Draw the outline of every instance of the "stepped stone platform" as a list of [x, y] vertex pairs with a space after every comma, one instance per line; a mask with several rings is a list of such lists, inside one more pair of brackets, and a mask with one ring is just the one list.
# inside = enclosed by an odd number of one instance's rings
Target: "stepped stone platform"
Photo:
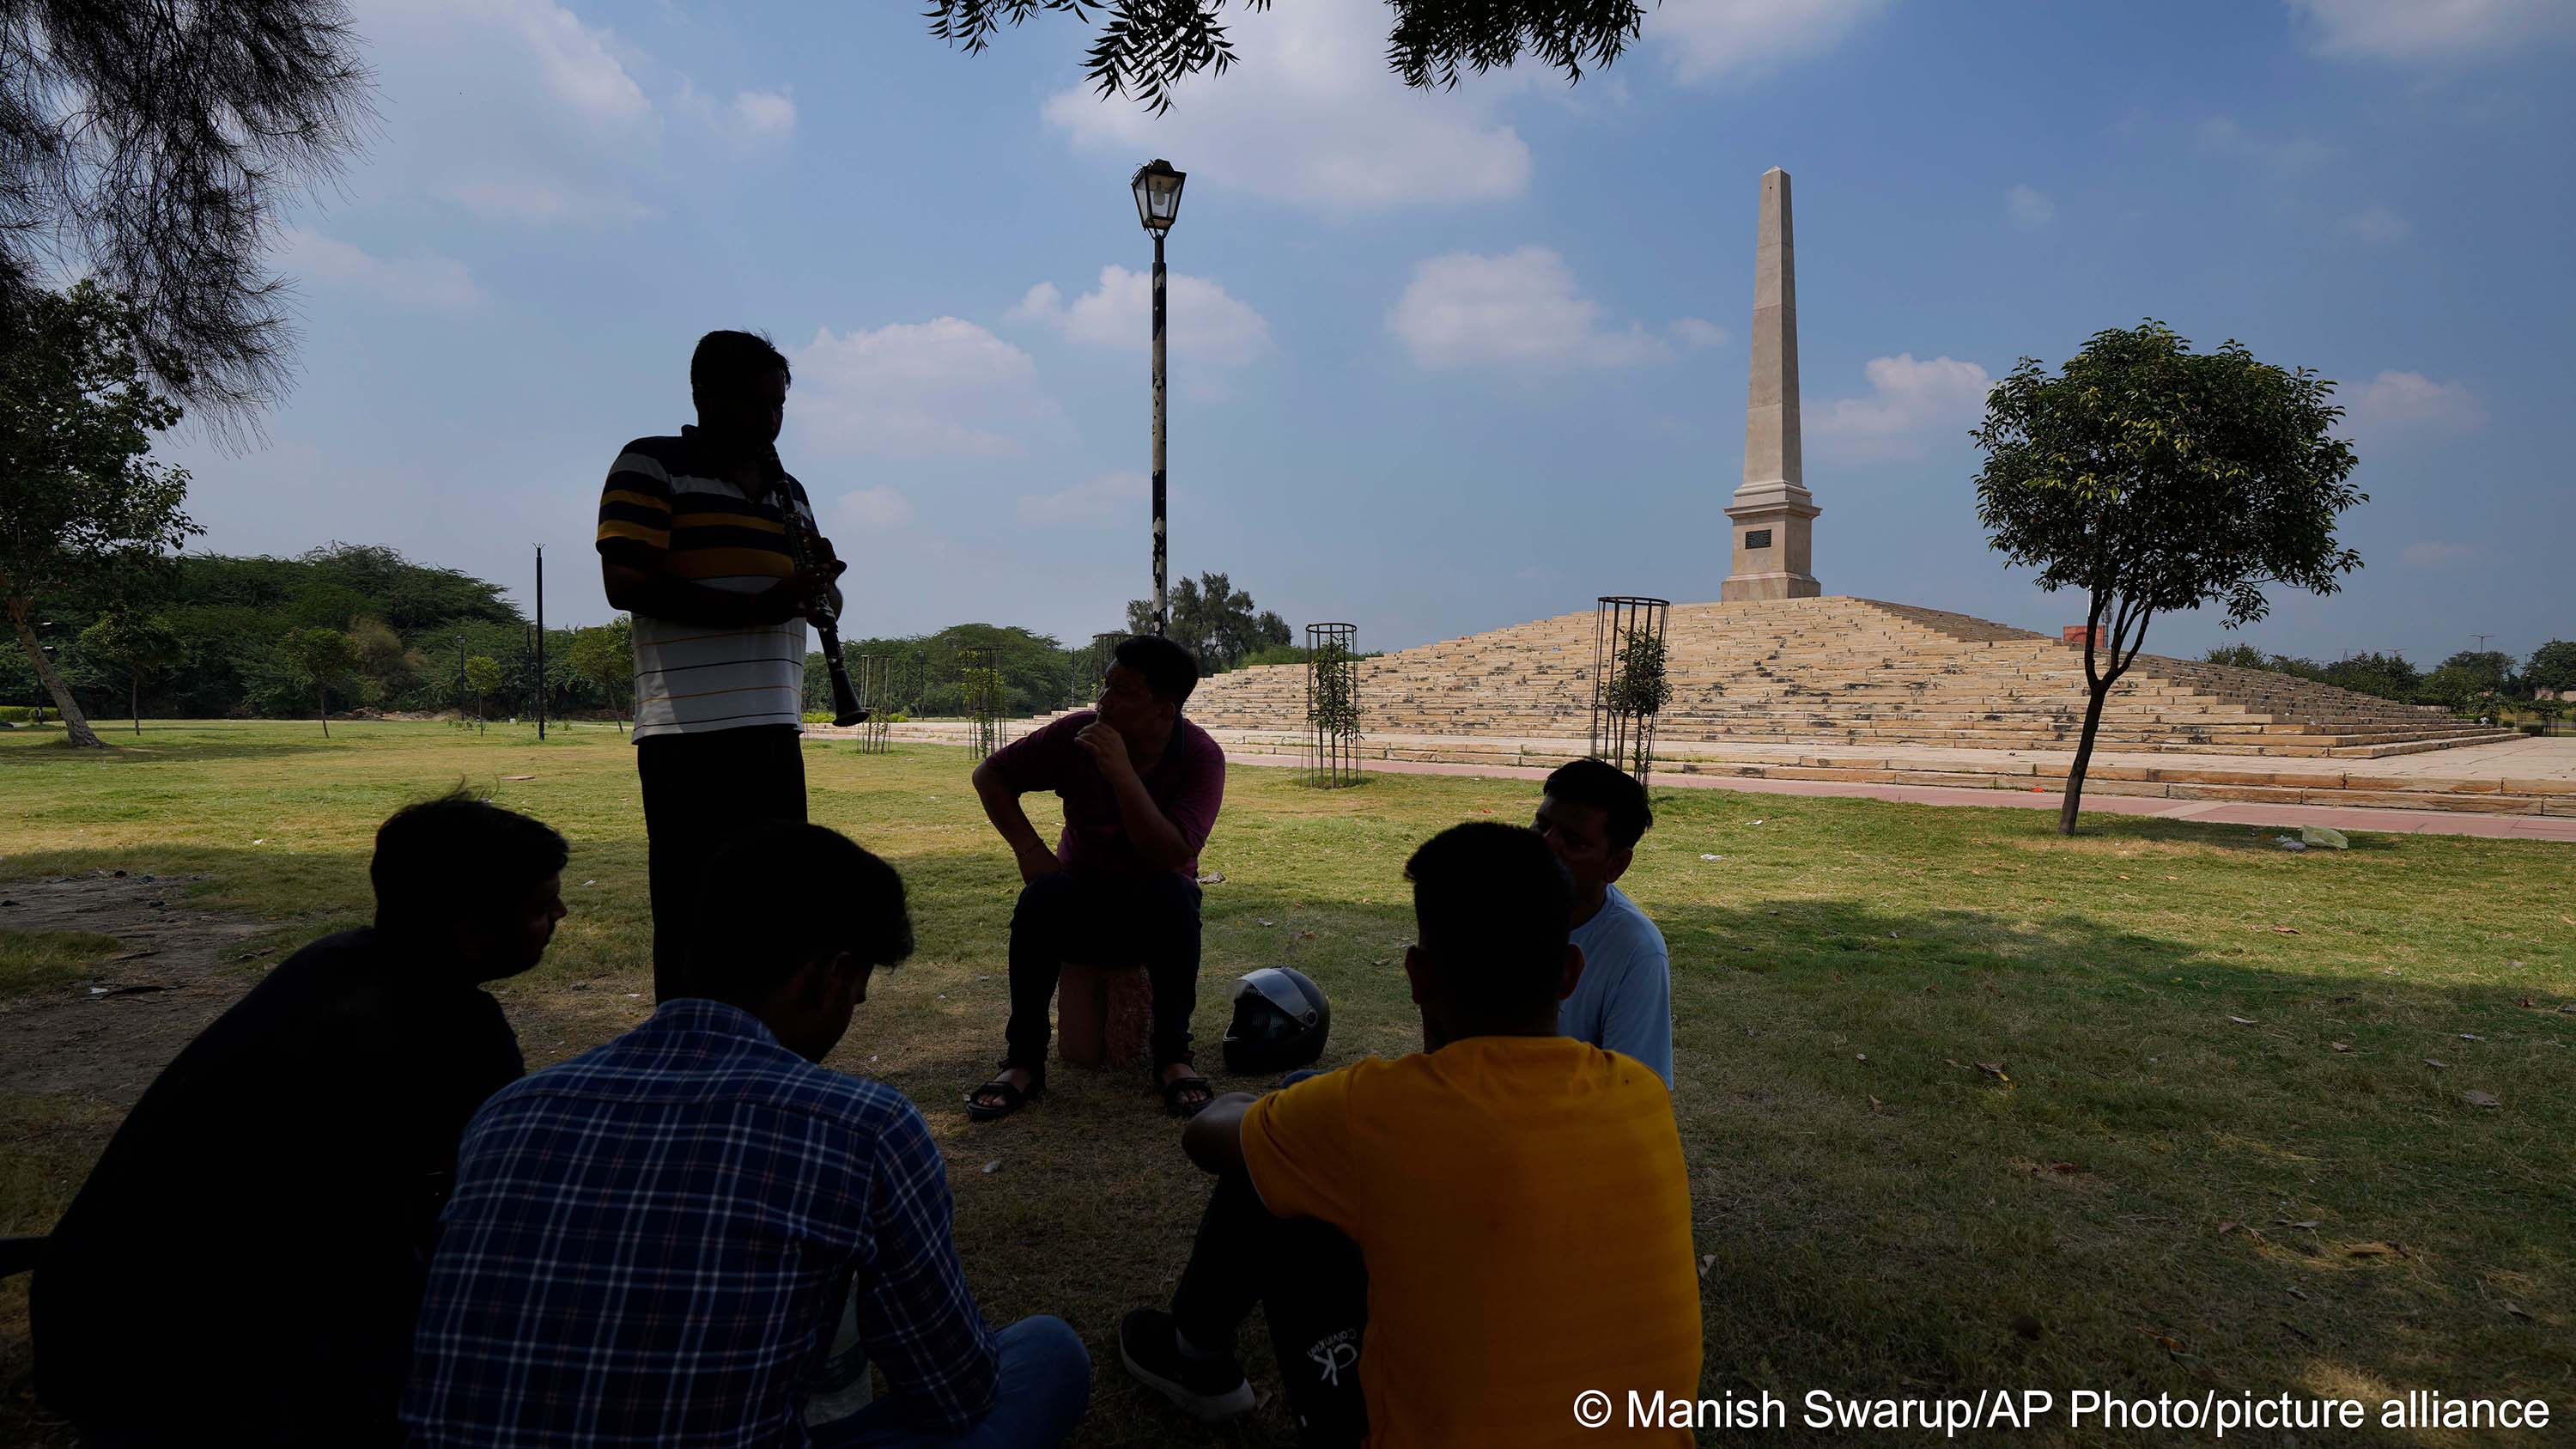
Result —
[[[1819, 598], [1674, 606], [1667, 635], [1672, 701], [1658, 718], [1654, 770], [1660, 775], [2060, 793], [2081, 727], [2086, 697], [2080, 646], [1963, 615], [1856, 598]], [[2469, 814], [2576, 817], [2576, 749], [2459, 723], [2437, 709], [2405, 705], [2273, 673], [2143, 655], [2108, 699], [2086, 795], [2409, 809]], [[1362, 760], [1398, 766], [1505, 770], [1559, 764], [1588, 750], [1595, 618], [1588, 610], [1361, 661]], [[1237, 758], [1270, 760], [1303, 750], [1304, 667], [1249, 667], [1202, 681], [1188, 712]], [[894, 738], [962, 744], [962, 725], [897, 725]]]
[[[1672, 701], [1657, 719], [1657, 754], [1684, 758], [1689, 746], [1824, 745], [1903, 749], [2073, 749], [2086, 698], [2080, 649], [2042, 635], [1956, 614], [1852, 597], [1674, 606], [1667, 642]], [[2108, 700], [2096, 750], [2367, 760], [2511, 736], [2464, 726], [2432, 708], [2404, 705], [2270, 672], [2142, 656]], [[1585, 611], [1390, 654], [1359, 664], [1361, 698], [1369, 734], [1567, 740], [1589, 736], [1595, 617]], [[1190, 705], [1191, 717], [1210, 727], [1295, 732], [1303, 719], [1305, 678], [1300, 665], [1242, 669], [1204, 681]]]

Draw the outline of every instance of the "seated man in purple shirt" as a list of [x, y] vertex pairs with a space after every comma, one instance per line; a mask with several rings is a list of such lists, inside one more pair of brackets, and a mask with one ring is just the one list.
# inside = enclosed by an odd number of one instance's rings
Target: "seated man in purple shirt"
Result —
[[[1135, 636], [1118, 645], [1095, 710], [1072, 713], [992, 754], [974, 773], [973, 783], [991, 821], [1015, 854], [1024, 883], [1012, 921], [1009, 961], [1011, 1007], [1001, 1074], [968, 1096], [969, 1115], [980, 1121], [1006, 1116], [1042, 1094], [1050, 1032], [1049, 1009], [1063, 962], [1144, 966], [1151, 979], [1153, 1079], [1173, 1114], [1190, 1117], [1211, 1099], [1209, 1084], [1193, 1070], [1190, 1042], [1201, 946], [1197, 857], [1218, 816], [1224, 785], [1224, 757], [1215, 741], [1179, 714], [1198, 677], [1196, 662], [1185, 649], [1159, 636]], [[1049, 790], [1062, 798], [1066, 827], [1051, 850], [1030, 823], [1018, 797]]]

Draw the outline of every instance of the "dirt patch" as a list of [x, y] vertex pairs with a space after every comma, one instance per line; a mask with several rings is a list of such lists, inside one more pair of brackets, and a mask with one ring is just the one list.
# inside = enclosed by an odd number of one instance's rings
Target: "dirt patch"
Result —
[[0, 883], [0, 930], [80, 931], [115, 937], [122, 944], [89, 978], [0, 1002], [0, 1094], [54, 1095], [127, 1109], [186, 1043], [249, 989], [256, 975], [222, 958], [227, 949], [277, 929], [276, 923], [192, 909], [187, 888], [204, 878], [113, 873]]

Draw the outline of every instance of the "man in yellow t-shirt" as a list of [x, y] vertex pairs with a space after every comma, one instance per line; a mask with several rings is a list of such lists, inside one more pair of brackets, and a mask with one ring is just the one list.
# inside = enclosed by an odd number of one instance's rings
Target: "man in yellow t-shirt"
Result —
[[[1220, 1179], [1170, 1311], [1139, 1309], [1121, 1326], [1121, 1354], [1131, 1373], [1195, 1416], [1213, 1421], [1249, 1410], [1254, 1396], [1232, 1352], [1236, 1328], [1256, 1304], [1265, 1304], [1306, 1443], [1365, 1440], [1372, 1446], [1531, 1446], [1691, 1440], [1687, 1429], [1632, 1430], [1625, 1421], [1629, 1396], [1696, 1398], [1701, 1370], [1701, 1323], [1686, 1174], [1667, 1089], [1648, 1067], [1557, 1034], [1558, 1006], [1580, 978], [1582, 954], [1567, 942], [1570, 878], [1538, 834], [1495, 822], [1456, 826], [1423, 845], [1408, 863], [1420, 936], [1404, 964], [1423, 1023], [1424, 1052], [1392, 1061], [1372, 1058], [1257, 1099], [1245, 1093], [1219, 1098], [1184, 1130], [1184, 1150]], [[1366, 1324], [1317, 1338], [1318, 1301], [1347, 1291], [1365, 1267]], [[1308, 1358], [1330, 1387], [1356, 1364], [1365, 1428], [1302, 1382]], [[1584, 1413], [1607, 1394], [1610, 1433]]]

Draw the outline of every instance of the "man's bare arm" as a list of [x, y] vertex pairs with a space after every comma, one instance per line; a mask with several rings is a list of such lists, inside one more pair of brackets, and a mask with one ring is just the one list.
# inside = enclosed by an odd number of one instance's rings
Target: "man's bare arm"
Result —
[[1187, 840], [1153, 800], [1141, 780], [1132, 770], [1122, 772], [1112, 781], [1123, 824], [1130, 843], [1148, 864], [1159, 870], [1178, 870], [1189, 862], [1192, 852]]
[[1245, 1170], [1245, 1156], [1242, 1141], [1242, 1127], [1247, 1109], [1258, 1098], [1251, 1092], [1235, 1092], [1216, 1097], [1184, 1126], [1182, 1138], [1183, 1149], [1192, 1162], [1207, 1172], [1220, 1175]]
[[1008, 783], [988, 760], [976, 768], [970, 779], [990, 821], [1018, 861], [1024, 884], [1060, 868], [1055, 856], [1036, 831], [1019, 802], [1020, 792]]

